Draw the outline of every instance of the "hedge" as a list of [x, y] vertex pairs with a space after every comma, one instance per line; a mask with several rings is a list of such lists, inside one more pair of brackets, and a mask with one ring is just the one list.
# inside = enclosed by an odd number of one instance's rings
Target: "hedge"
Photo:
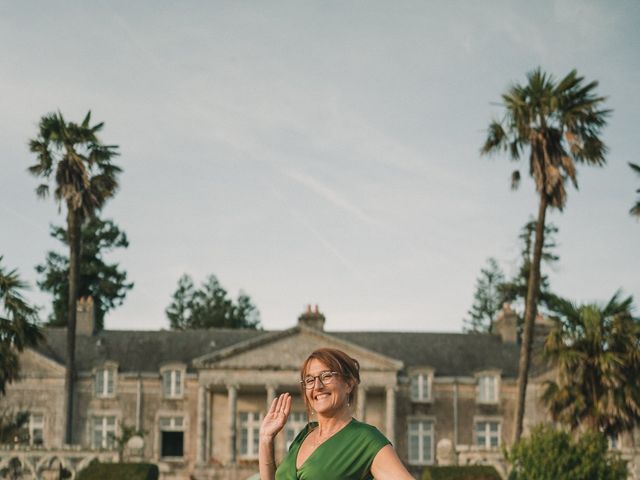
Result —
[[158, 480], [159, 476], [159, 471], [157, 465], [145, 463], [105, 463], [93, 462], [85, 469], [80, 472], [77, 478], [79, 480], [111, 480], [116, 479], [139, 480]]
[[422, 480], [501, 480], [500, 476], [493, 466], [475, 465], [469, 466], [440, 466], [428, 467], [423, 471]]

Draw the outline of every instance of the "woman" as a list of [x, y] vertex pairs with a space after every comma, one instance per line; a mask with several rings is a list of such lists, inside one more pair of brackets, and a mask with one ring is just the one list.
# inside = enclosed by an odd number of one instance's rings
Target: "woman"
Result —
[[358, 421], [352, 418], [350, 409], [355, 400], [360, 379], [358, 362], [340, 350], [323, 348], [313, 352], [304, 362], [301, 369], [301, 390], [308, 412], [317, 418], [317, 422], [310, 422], [296, 437], [282, 463], [276, 468], [274, 456], [274, 438], [285, 425], [291, 409], [291, 396], [287, 392], [274, 399], [260, 427], [259, 466], [261, 480], [343, 480], [347, 479], [406, 480], [413, 479], [401, 462], [389, 441], [375, 427]]

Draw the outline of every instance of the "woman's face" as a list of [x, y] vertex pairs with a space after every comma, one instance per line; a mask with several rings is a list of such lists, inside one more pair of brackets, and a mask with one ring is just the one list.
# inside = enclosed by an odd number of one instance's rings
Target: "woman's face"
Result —
[[[319, 378], [315, 379], [314, 388], [305, 391], [306, 396], [308, 403], [319, 415], [332, 416], [346, 408], [347, 409], [348, 397], [352, 389], [350, 385], [340, 375], [336, 375], [331, 378], [330, 384], [323, 385]], [[318, 376], [323, 372], [333, 371], [329, 367], [322, 362], [316, 359], [312, 359], [308, 365], [304, 376]]]

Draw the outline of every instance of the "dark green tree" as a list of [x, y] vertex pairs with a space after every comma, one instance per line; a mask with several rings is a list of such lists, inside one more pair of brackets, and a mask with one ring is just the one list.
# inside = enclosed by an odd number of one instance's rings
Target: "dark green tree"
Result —
[[[533, 244], [536, 228], [536, 220], [531, 220], [522, 227], [519, 237], [521, 244], [521, 255], [517, 274], [497, 287], [501, 301], [515, 304], [515, 308], [518, 313], [519, 325], [523, 323], [523, 311], [527, 301], [528, 285], [533, 259]], [[557, 246], [555, 238], [559, 228], [549, 222], [544, 228], [544, 243], [541, 255], [541, 262], [552, 267], [560, 258], [553, 252]], [[546, 313], [550, 312], [550, 305], [557, 297], [551, 290], [548, 276], [540, 272], [540, 278], [539, 295], [538, 299], [539, 309]]]
[[7, 409], [0, 411], [0, 444], [12, 444], [28, 442], [28, 432], [25, 436], [25, 428], [28, 423], [30, 415], [28, 411], [14, 411], [14, 409], [5, 408]]
[[29, 304], [23, 296], [22, 291], [28, 286], [20, 279], [16, 270], [6, 270], [3, 264], [3, 257], [0, 255], [0, 396], [5, 394], [7, 385], [18, 378], [19, 370], [18, 352], [29, 346], [35, 346], [42, 337], [37, 325], [38, 321], [37, 309]]
[[[81, 231], [81, 246], [78, 291], [79, 297], [93, 296], [96, 312], [96, 325], [99, 331], [104, 328], [104, 318], [106, 313], [122, 304], [128, 291], [133, 288], [133, 283], [127, 283], [127, 272], [120, 269], [118, 263], [107, 263], [104, 258], [104, 254], [117, 248], [127, 248], [129, 244], [126, 234], [111, 220], [102, 220], [97, 215], [84, 220]], [[36, 270], [41, 276], [38, 285], [40, 289], [53, 295], [52, 309], [48, 323], [52, 326], [66, 326], [68, 315], [68, 282], [69, 260], [65, 254], [49, 251], [45, 263], [37, 266]], [[68, 247], [68, 237], [65, 228], [52, 225], [50, 234]]]
[[184, 330], [190, 328], [191, 321], [193, 314], [192, 309], [196, 290], [192, 279], [189, 275], [185, 274], [179, 278], [177, 288], [173, 295], [171, 304], [166, 308], [165, 312], [170, 323], [171, 328], [175, 330]]
[[554, 308], [556, 312], [554, 326], [545, 342], [544, 353], [550, 364], [557, 372], [557, 378], [546, 382], [543, 400], [549, 408], [553, 419], [568, 426], [573, 430], [585, 427], [592, 431], [601, 432], [610, 437], [615, 437], [621, 433], [631, 431], [640, 424], [640, 321], [632, 316], [632, 296], [622, 300], [618, 291], [605, 305], [593, 304], [576, 305], [564, 299], [557, 299]]
[[82, 123], [67, 122], [60, 112], [47, 114], [41, 118], [37, 137], [29, 141], [30, 150], [37, 155], [37, 162], [29, 168], [29, 172], [45, 181], [36, 188], [37, 195], [44, 198], [48, 195], [51, 183], [54, 188], [54, 197], [59, 206], [65, 204], [67, 213], [67, 227], [69, 250], [69, 292], [68, 301], [67, 342], [65, 384], [65, 443], [72, 444], [73, 411], [75, 368], [76, 304], [78, 298], [81, 242], [81, 226], [84, 221], [102, 208], [107, 200], [115, 194], [118, 186], [117, 178], [121, 169], [111, 162], [117, 154], [117, 146], [103, 144], [98, 137], [98, 133], [103, 127], [103, 123], [90, 126], [91, 112], [87, 113]]
[[[635, 204], [630, 210], [630, 214], [635, 216], [640, 217], [640, 199], [638, 199]], [[633, 163], [629, 163], [629, 165], [633, 171], [640, 175], [640, 165], [635, 164]], [[640, 194], [640, 188], [635, 191]]]
[[[574, 70], [558, 81], [538, 68], [527, 75], [527, 81], [524, 85], [514, 84], [502, 96], [504, 119], [491, 122], [485, 142], [481, 149], [482, 154], [505, 152], [515, 161], [528, 152], [528, 170], [533, 179], [538, 197], [538, 211], [532, 261], [530, 270], [518, 374], [518, 391], [514, 435], [514, 440], [518, 441], [522, 433], [526, 393], [530, 365], [534, 322], [536, 317], [540, 286], [540, 265], [542, 258], [547, 209], [555, 208], [561, 211], [565, 207], [567, 192], [565, 186], [569, 179], [577, 189], [576, 164], [605, 165], [606, 148], [600, 136], [610, 110], [601, 109], [605, 98], [594, 93], [599, 82], [584, 83], [584, 79]], [[511, 176], [512, 188], [517, 188], [521, 175], [516, 169]]]
[[[518, 316], [520, 328], [523, 320], [523, 311], [528, 290], [528, 284], [532, 260], [533, 246], [536, 224], [535, 220], [531, 220], [522, 227], [519, 237], [521, 244], [521, 250], [517, 273], [507, 280], [497, 261], [493, 258], [488, 259], [486, 268], [483, 268], [476, 282], [476, 291], [474, 295], [474, 302], [468, 313], [469, 318], [465, 319], [465, 331], [472, 332], [491, 332], [491, 328], [496, 315], [504, 303], [512, 304]], [[558, 229], [552, 224], [546, 224], [545, 229], [545, 242], [542, 253], [542, 262], [552, 266], [560, 258], [553, 252], [556, 247], [555, 239]], [[540, 283], [540, 303], [545, 312], [549, 311], [548, 303], [554, 299], [556, 295], [550, 290], [548, 276], [541, 274]]]
[[468, 332], [491, 332], [492, 326], [496, 315], [500, 310], [504, 301], [503, 296], [499, 289], [500, 285], [504, 284], [505, 280], [504, 274], [495, 258], [488, 258], [486, 267], [482, 268], [479, 276], [476, 281], [476, 287], [473, 304], [468, 312], [468, 318], [464, 319], [464, 330]]
[[216, 328], [260, 328], [260, 318], [258, 309], [252, 302], [249, 296], [241, 291], [238, 296], [236, 301], [229, 297], [227, 292], [221, 285], [215, 275], [210, 275], [202, 285], [200, 289], [196, 289], [190, 276], [186, 274], [179, 279], [177, 288], [172, 297], [172, 301], [165, 311], [171, 327], [178, 330]]
[[532, 430], [531, 434], [514, 445], [511, 451], [507, 453], [507, 459], [512, 466], [508, 480], [625, 480], [629, 477], [626, 463], [616, 454], [608, 451], [608, 445], [606, 437], [598, 432], [590, 432], [577, 439], [567, 432], [555, 429], [551, 426], [539, 425]]

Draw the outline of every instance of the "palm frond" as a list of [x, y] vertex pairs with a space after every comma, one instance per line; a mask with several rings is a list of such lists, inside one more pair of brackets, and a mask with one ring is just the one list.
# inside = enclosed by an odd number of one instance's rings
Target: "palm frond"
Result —
[[521, 179], [519, 170], [514, 170], [511, 175], [511, 189], [513, 190], [517, 190], [518, 188], [520, 183], [520, 179]]
[[481, 154], [489, 154], [502, 149], [507, 141], [506, 133], [501, 123], [497, 121], [492, 121], [489, 126], [486, 139], [481, 149]]
[[[629, 213], [634, 216], [640, 217], [640, 200], [638, 200], [635, 204], [630, 210]], [[629, 162], [628, 164], [629, 166], [635, 173], [640, 174], [640, 165], [639, 165]], [[640, 189], [639, 189], [635, 191], [640, 194]]]
[[89, 126], [91, 115], [91, 110], [89, 110], [86, 115], [82, 122], [81, 126], [84, 128], [88, 128]]
[[46, 198], [48, 196], [49, 192], [49, 186], [46, 184], [40, 184], [36, 189], [36, 193], [38, 197], [42, 198]]

